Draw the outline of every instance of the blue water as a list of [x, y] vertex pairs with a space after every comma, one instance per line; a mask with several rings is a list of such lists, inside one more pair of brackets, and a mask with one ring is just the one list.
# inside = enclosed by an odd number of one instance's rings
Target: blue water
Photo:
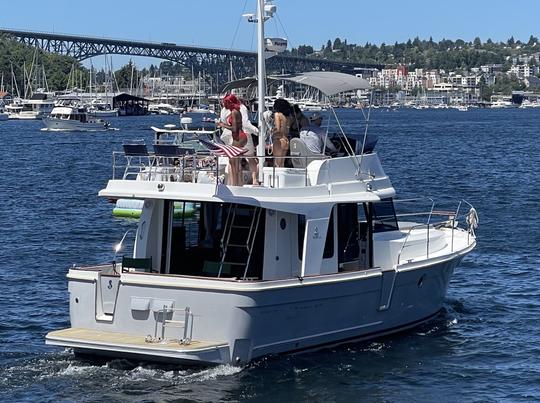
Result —
[[[66, 272], [73, 263], [103, 263], [112, 259], [112, 246], [134, 222], [111, 217], [112, 205], [96, 196], [111, 175], [111, 152], [127, 139], [153, 138], [149, 126], [170, 123], [172, 118], [162, 117], [119, 118], [110, 120], [121, 130], [102, 133], [49, 133], [40, 131], [40, 122], [0, 121], [0, 153], [3, 162], [0, 177], [0, 296], [0, 401], [78, 402], [109, 401], [163, 402], [168, 401], [301, 401], [328, 402], [355, 401], [379, 402], [442, 401], [540, 401], [540, 231], [538, 227], [540, 149], [539, 145], [540, 113], [534, 110], [477, 110], [465, 112], [450, 110], [385, 112], [372, 111], [370, 132], [381, 136], [377, 148], [384, 166], [401, 198], [417, 195], [430, 196], [454, 195], [475, 204], [480, 216], [477, 247], [457, 269], [450, 286], [443, 310], [435, 320], [414, 330], [391, 337], [314, 352], [265, 358], [242, 368], [226, 366], [199, 369], [164, 366], [120, 360], [86, 361], [74, 357], [69, 351], [45, 346], [43, 337], [49, 331], [69, 326]], [[360, 111], [341, 111], [347, 126], [360, 125]]]

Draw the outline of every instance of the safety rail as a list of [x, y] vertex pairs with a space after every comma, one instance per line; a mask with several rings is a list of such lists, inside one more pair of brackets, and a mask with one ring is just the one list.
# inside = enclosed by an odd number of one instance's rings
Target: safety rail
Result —
[[219, 158], [213, 155], [194, 152], [190, 149], [183, 149], [179, 147], [175, 150], [178, 154], [170, 153], [163, 153], [149, 152], [139, 155], [129, 155], [124, 152], [116, 151], [113, 152], [113, 168], [112, 179], [137, 180], [172, 182], [198, 182], [200, 172], [204, 172], [207, 176], [207, 181], [214, 182], [217, 177], [219, 182]]
[[[193, 333], [193, 319], [194, 315], [191, 311], [190, 307], [183, 308], [175, 308], [164, 306], [158, 311], [155, 323], [154, 336], [148, 336], [145, 338], [145, 342], [150, 343], [163, 343], [178, 340], [178, 344], [187, 345], [191, 344]], [[183, 337], [178, 339], [165, 339], [165, 329], [168, 327], [183, 328]], [[184, 320], [174, 320], [174, 312], [184, 312]], [[158, 331], [160, 320], [161, 317], [161, 335], [158, 337]], [[171, 315], [171, 319], [166, 319], [167, 315]]]
[[[171, 144], [159, 145], [154, 145], [155, 151], [148, 151], [144, 144], [135, 144], [131, 145], [124, 145], [124, 151], [113, 151], [112, 179], [135, 180], [169, 182], [184, 182], [221, 184], [226, 182], [226, 167], [231, 159], [259, 158], [254, 156], [239, 156], [230, 158], [217, 156], [207, 151], [200, 151]], [[264, 168], [271, 168], [272, 174], [262, 186], [277, 187], [278, 168], [287, 168], [289, 173], [303, 174], [303, 183], [305, 187], [310, 185], [307, 167], [311, 161], [329, 159], [329, 156], [319, 155], [315, 156], [287, 156], [283, 157], [269, 156], [264, 157], [265, 164]], [[156, 152], [161, 149], [167, 148], [166, 152]]]
[[[420, 200], [429, 200], [431, 203], [431, 208], [427, 211], [408, 213], [396, 214], [397, 218], [403, 217], [420, 216], [427, 216], [426, 222], [414, 225], [408, 228], [407, 234], [398, 254], [397, 259], [397, 265], [401, 264], [401, 257], [404, 250], [412, 245], [408, 243], [412, 233], [415, 230], [426, 228], [426, 260], [430, 255], [430, 229], [439, 228], [452, 228], [450, 246], [451, 252], [454, 252], [454, 245], [455, 231], [458, 227], [461, 207], [463, 203], [469, 206], [469, 211], [463, 215], [467, 224], [467, 246], [471, 241], [471, 236], [475, 238], [475, 230], [478, 225], [478, 216], [476, 211], [472, 205], [465, 200], [458, 200], [456, 210], [435, 210], [435, 203], [433, 199], [429, 197], [427, 198], [421, 198], [394, 200], [395, 204], [410, 202], [416, 202]], [[436, 222], [432, 222], [433, 217], [444, 217], [449, 218]]]

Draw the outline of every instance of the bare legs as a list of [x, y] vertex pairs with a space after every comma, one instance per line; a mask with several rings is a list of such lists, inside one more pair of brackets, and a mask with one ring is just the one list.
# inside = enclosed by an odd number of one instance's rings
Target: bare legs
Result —
[[243, 184], [241, 173], [241, 158], [229, 158], [229, 170], [228, 175], [227, 184], [233, 186], [242, 186]]
[[275, 138], [273, 144], [273, 155], [275, 159], [274, 163], [276, 167], [283, 167], [286, 160], [282, 157], [285, 157], [287, 153], [289, 145], [289, 142], [287, 138], [282, 137], [280, 138]]

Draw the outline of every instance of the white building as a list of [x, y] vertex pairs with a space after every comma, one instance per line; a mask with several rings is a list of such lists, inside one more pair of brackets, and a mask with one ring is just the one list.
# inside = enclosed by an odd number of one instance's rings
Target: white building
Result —
[[509, 73], [514, 75], [519, 78], [522, 79], [538, 74], [539, 70], [539, 66], [530, 66], [526, 64], [517, 64], [519, 65], [514, 65], [510, 68]]

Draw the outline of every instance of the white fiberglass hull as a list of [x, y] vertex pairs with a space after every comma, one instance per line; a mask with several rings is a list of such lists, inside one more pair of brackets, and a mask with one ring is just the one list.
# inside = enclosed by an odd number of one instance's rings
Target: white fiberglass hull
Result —
[[[95, 271], [71, 270], [69, 276], [71, 329], [49, 333], [46, 343], [74, 348], [77, 352], [124, 357], [135, 357], [152, 360], [191, 363], [244, 363], [261, 356], [315, 348], [360, 339], [372, 338], [410, 328], [432, 318], [441, 309], [451, 275], [462, 258], [474, 245], [466, 250], [443, 258], [402, 265], [396, 270], [372, 270], [267, 282], [241, 282], [136, 273], [124, 273], [120, 276], [101, 276]], [[192, 323], [192, 344], [183, 346], [177, 342], [166, 344], [144, 342], [146, 336], [156, 335], [156, 329], [160, 329], [159, 310], [164, 306], [171, 306], [181, 311], [188, 305], [195, 316]], [[165, 339], [181, 339], [182, 329], [166, 328]]]
[[118, 115], [118, 110], [116, 109], [112, 110], [106, 110], [100, 111], [102, 110], [93, 111], [89, 111], [88, 114], [90, 116], [101, 118], [110, 117], [117, 117]]
[[83, 123], [79, 121], [75, 120], [60, 119], [50, 118], [44, 118], [43, 121], [45, 128], [44, 130], [53, 131], [103, 131], [108, 130], [106, 123], [102, 121], [98, 122], [87, 122]]
[[44, 114], [40, 112], [28, 112], [24, 111], [26, 112], [14, 113], [13, 113], [9, 115], [9, 119], [24, 120], [37, 120], [42, 119], [44, 118]]

